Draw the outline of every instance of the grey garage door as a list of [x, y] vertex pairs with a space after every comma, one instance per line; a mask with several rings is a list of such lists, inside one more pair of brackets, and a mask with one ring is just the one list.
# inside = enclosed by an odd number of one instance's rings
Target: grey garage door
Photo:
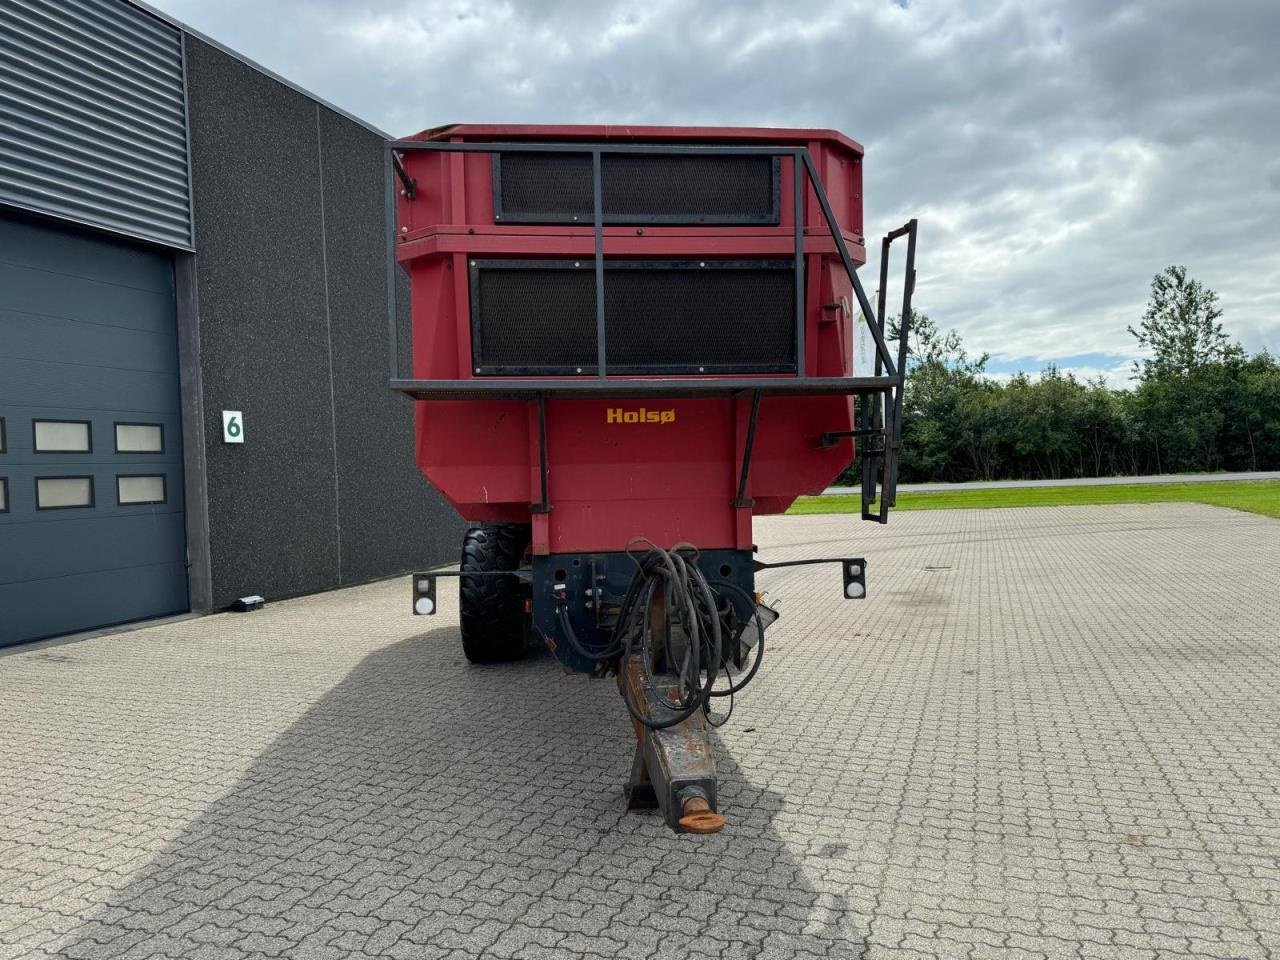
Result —
[[173, 269], [171, 257], [0, 215], [0, 645], [187, 610], [185, 540]]

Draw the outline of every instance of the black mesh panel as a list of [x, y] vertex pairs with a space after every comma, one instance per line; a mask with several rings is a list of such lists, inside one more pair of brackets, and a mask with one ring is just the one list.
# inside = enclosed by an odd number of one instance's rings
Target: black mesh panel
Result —
[[473, 282], [473, 355], [477, 367], [534, 371], [589, 366], [594, 370], [597, 358], [594, 271], [590, 269], [540, 268], [478, 269]]
[[[706, 373], [795, 372], [793, 264], [783, 261], [727, 263], [615, 262], [605, 264], [606, 361], [612, 373]], [[486, 373], [517, 374], [595, 372], [595, 278], [591, 260], [576, 268], [562, 262], [512, 267], [482, 261], [473, 271], [473, 336], [475, 365]]]
[[696, 372], [698, 367], [727, 367], [760, 371], [794, 365], [794, 275], [792, 267], [700, 268], [695, 264], [675, 268], [619, 269], [605, 271], [606, 363], [611, 367], [656, 367]]
[[773, 217], [775, 191], [772, 158], [763, 156], [676, 156], [611, 154], [602, 156], [602, 188], [604, 213], [612, 219], [673, 218], [695, 223], [716, 222], [766, 221]]
[[[765, 156], [720, 156], [603, 154], [601, 159], [603, 220], [610, 223], [682, 223], [693, 224], [778, 223], [777, 167], [773, 158]], [[507, 222], [589, 222], [593, 219], [592, 168], [590, 155], [566, 154], [506, 153], [496, 157], [495, 211]]]
[[571, 221], [574, 216], [587, 221], [593, 220], [592, 162], [590, 155], [565, 154], [507, 153], [497, 155], [496, 166], [498, 183], [495, 189], [495, 210], [501, 210], [502, 219], [515, 222], [532, 220], [550, 222]]

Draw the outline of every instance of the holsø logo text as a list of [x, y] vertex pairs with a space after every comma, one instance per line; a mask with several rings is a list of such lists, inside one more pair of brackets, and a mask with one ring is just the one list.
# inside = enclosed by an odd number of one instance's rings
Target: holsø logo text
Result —
[[644, 407], [632, 410], [627, 410], [620, 407], [614, 407], [606, 409], [606, 424], [666, 424], [675, 422], [675, 409], [657, 410], [650, 410]]

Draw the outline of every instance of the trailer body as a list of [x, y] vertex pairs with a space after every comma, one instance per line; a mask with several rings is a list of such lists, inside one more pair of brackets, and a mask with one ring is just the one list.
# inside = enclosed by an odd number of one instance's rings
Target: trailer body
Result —
[[[711, 549], [750, 549], [752, 515], [784, 512], [797, 496], [820, 492], [854, 457], [851, 438], [821, 446], [820, 434], [852, 430], [852, 396], [766, 396], [761, 403], [745, 506], [734, 506], [752, 396], [550, 399], [544, 404], [551, 512], [529, 515], [529, 505], [541, 501], [536, 408], [522, 400], [478, 400], [418, 405], [415, 455], [423, 473], [469, 521], [533, 522], [533, 555], [622, 550], [635, 535], [661, 543], [688, 541]], [[418, 184], [418, 197], [399, 199], [397, 259], [411, 276], [414, 377], [423, 380], [494, 380], [526, 374], [529, 368], [485, 366], [482, 283], [501, 270], [523, 270], [528, 292], [544, 270], [548, 285], [593, 281], [593, 224], [514, 224], [502, 219], [502, 195], [494, 192], [496, 164], [490, 154], [411, 154], [405, 165]], [[605, 287], [624, 272], [630, 289], [661, 303], [676, 283], [695, 292], [703, 277], [712, 297], [737, 283], [748, 286], [762, 273], [786, 275], [768, 291], [786, 294], [769, 305], [771, 334], [792, 333], [794, 215], [790, 190], [792, 157], [777, 161], [778, 222], [705, 225], [633, 222], [604, 227]], [[864, 263], [861, 193], [861, 148], [834, 132], [680, 128], [458, 126], [420, 136], [466, 143], [494, 141], [669, 143], [775, 143], [807, 146], [814, 155], [855, 263]], [[749, 290], [715, 320], [742, 310], [737, 325], [683, 327], [683, 316], [649, 316], [649, 332], [632, 331], [628, 351], [656, 359], [634, 376], [725, 376], [704, 372], [732, 367], [734, 376], [795, 377], [796, 363], [782, 351], [743, 361], [731, 342], [755, 337]], [[854, 302], [848, 278], [812, 197], [804, 237], [804, 369], [825, 378], [852, 376]], [[593, 312], [587, 304], [591, 330], [576, 330], [562, 344], [551, 376], [597, 378]], [[573, 311], [578, 290], [564, 289], [542, 298]], [[696, 344], [671, 344], [679, 336], [704, 338]], [[546, 329], [573, 321], [548, 317]]]
[[[499, 654], [517, 649], [524, 627], [515, 626], [521, 598], [529, 632], [546, 643], [568, 670], [617, 676], [639, 738], [629, 799], [660, 806], [673, 827], [702, 832], [720, 823], [706, 737], [711, 698], [732, 692], [735, 666], [748, 683], [763, 657], [765, 627], [777, 618], [756, 593], [756, 572], [797, 562], [835, 562], [841, 565], [844, 596], [865, 597], [865, 560], [840, 557], [769, 564], [754, 556], [752, 516], [781, 513], [803, 494], [819, 494], [855, 457], [855, 438], [874, 445], [863, 449], [863, 518], [885, 521], [894, 486], [905, 340], [895, 361], [885, 342], [885, 264], [896, 236], [910, 236], [902, 318], [910, 317], [915, 221], [883, 240], [879, 309], [872, 309], [856, 271], [864, 262], [862, 146], [829, 129], [453, 125], [387, 144], [389, 258], [409, 276], [411, 339], [409, 375], [402, 372], [396, 275], [389, 276], [393, 388], [418, 401], [415, 412], [416, 462], [426, 478], [476, 527], [463, 545], [463, 646], [484, 629], [503, 634]], [[435, 574], [415, 575], [415, 610], [435, 611]], [[468, 657], [487, 660], [482, 636]], [[723, 670], [731, 689], [711, 692]]]

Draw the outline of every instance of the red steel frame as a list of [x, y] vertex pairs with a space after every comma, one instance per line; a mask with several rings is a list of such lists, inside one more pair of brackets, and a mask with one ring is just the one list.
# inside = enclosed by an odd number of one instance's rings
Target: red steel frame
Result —
[[[737, 497], [754, 397], [742, 392], [735, 396], [610, 399], [548, 398], [544, 405], [520, 399], [448, 400], [417, 404], [416, 443], [418, 467], [468, 520], [532, 522], [534, 554], [622, 550], [633, 536], [644, 536], [663, 546], [690, 541], [703, 548], [750, 549], [752, 515], [783, 512], [798, 495], [820, 492], [853, 458], [854, 397], [765, 395], [761, 400], [744, 496]], [[421, 381], [480, 380], [472, 372], [468, 267], [470, 258], [593, 258], [597, 247], [593, 223], [557, 226], [501, 224], [494, 217], [491, 156], [486, 153], [406, 152], [403, 163], [417, 189], [397, 199], [396, 259], [412, 278], [413, 376]], [[718, 128], [462, 125], [428, 131], [413, 139], [464, 143], [557, 142], [662, 144], [703, 143], [805, 147], [811, 156], [854, 265], [866, 262], [862, 220], [862, 148], [834, 131]], [[804, 191], [804, 370], [813, 377], [871, 376], [852, 369], [852, 326], [857, 306], [846, 270], [813, 191]], [[603, 254], [614, 259], [772, 259], [793, 257], [796, 243], [792, 193], [782, 189], [778, 225], [603, 227]], [[780, 157], [780, 184], [792, 183], [794, 155]], [[542, 500], [544, 435], [548, 510], [529, 506]], [[639, 411], [669, 414], [650, 423]], [[824, 445], [822, 434], [846, 434]], [[545, 413], [545, 433], [539, 430], [539, 409]]]

